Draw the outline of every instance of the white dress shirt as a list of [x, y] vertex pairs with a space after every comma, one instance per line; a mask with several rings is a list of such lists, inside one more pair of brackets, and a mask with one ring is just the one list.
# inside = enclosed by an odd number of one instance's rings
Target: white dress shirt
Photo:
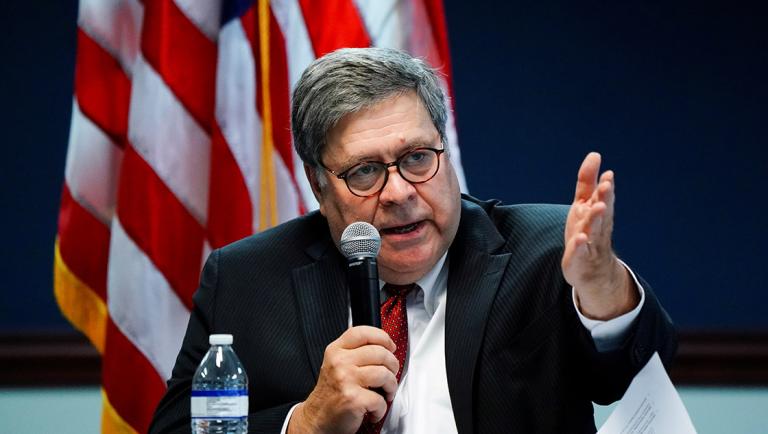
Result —
[[[401, 380], [381, 432], [383, 434], [437, 432], [450, 434], [457, 433], [448, 387], [445, 357], [445, 317], [448, 269], [447, 254], [444, 254], [432, 270], [416, 283], [418, 287], [407, 296], [406, 303], [408, 322], [409, 346]], [[640, 293], [640, 301], [635, 309], [623, 315], [608, 321], [593, 320], [586, 317], [579, 311], [573, 290], [573, 302], [582, 324], [589, 330], [598, 350], [605, 351], [617, 348], [644, 304], [644, 290], [632, 271], [624, 264], [631, 274]], [[286, 433], [289, 421], [296, 405], [289, 412], [283, 425], [282, 433]], [[381, 292], [381, 300], [385, 300], [388, 294]], [[380, 280], [380, 289], [385, 285]]]

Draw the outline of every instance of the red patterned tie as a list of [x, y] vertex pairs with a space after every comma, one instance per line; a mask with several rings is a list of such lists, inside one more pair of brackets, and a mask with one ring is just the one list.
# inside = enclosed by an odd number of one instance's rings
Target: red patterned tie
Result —
[[[409, 292], [415, 288], [415, 284], [405, 285], [397, 285], [385, 284], [384, 289], [390, 296], [381, 306], [381, 315], [382, 329], [387, 332], [397, 347], [394, 353], [399, 362], [399, 368], [396, 377], [399, 384], [406, 358], [408, 346], [408, 328], [406, 304], [406, 298]], [[375, 424], [365, 421], [358, 430], [358, 434], [379, 434], [386, 418], [386, 415], [379, 423]], [[389, 411], [389, 402], [388, 404], [387, 415]]]

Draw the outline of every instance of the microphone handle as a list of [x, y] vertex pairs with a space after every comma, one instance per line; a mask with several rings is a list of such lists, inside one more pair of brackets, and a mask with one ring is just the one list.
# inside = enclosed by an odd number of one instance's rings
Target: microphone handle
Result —
[[[350, 292], [350, 300], [353, 326], [366, 325], [381, 328], [380, 307], [380, 297], [377, 262], [375, 257], [364, 257], [360, 258], [350, 259], [348, 265], [348, 280]], [[385, 398], [386, 394], [382, 388], [374, 388], [373, 390]]]
[[349, 259], [348, 268], [348, 280], [350, 292], [350, 300], [353, 326], [366, 325], [381, 328], [379, 286], [377, 263], [376, 258], [368, 257]]

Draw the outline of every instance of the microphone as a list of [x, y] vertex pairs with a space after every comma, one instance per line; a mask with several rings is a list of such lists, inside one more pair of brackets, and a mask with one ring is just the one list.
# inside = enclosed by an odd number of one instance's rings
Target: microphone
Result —
[[377, 263], [376, 258], [379, 252], [381, 243], [380, 235], [374, 226], [365, 222], [356, 222], [351, 224], [343, 231], [340, 242], [340, 248], [348, 263], [348, 279], [353, 326], [366, 325], [381, 328], [379, 286]]

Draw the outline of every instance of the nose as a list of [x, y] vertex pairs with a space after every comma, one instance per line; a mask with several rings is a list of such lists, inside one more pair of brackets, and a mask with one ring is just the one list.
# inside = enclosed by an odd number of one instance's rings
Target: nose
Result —
[[387, 182], [379, 194], [379, 202], [384, 205], [403, 204], [413, 199], [417, 193], [414, 185], [409, 182], [402, 177], [395, 166], [387, 168], [388, 172], [389, 170]]

